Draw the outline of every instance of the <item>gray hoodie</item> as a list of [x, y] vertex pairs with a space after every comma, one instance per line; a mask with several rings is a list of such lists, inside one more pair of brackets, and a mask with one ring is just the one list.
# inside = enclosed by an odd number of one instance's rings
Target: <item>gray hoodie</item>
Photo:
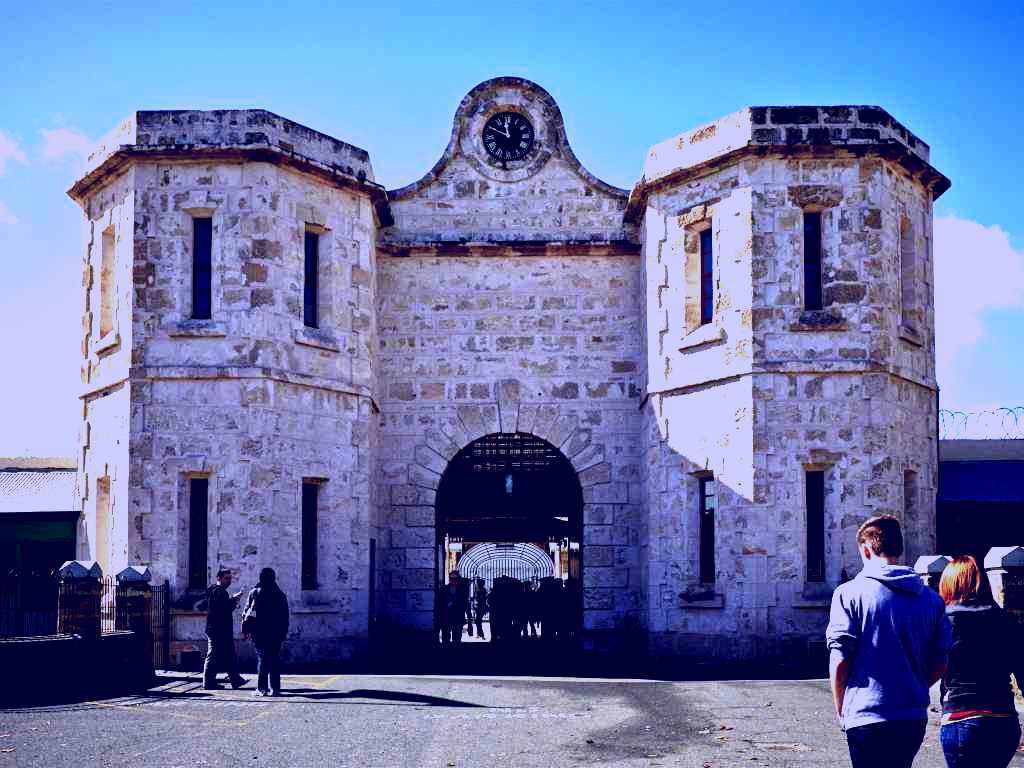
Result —
[[843, 712], [843, 725], [847, 729], [884, 721], [926, 719], [929, 701], [928, 675], [937, 665], [945, 663], [951, 644], [951, 632], [941, 597], [923, 584], [920, 577], [909, 567], [888, 564], [872, 559], [854, 579], [838, 587], [833, 595], [826, 641], [831, 652], [850, 662]]

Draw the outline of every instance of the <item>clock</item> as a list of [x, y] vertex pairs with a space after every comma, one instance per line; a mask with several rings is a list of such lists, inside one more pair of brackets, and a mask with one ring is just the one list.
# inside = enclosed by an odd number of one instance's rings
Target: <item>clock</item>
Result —
[[499, 161], [503, 162], [523, 160], [533, 147], [535, 133], [531, 122], [520, 112], [504, 111], [493, 115], [484, 124], [482, 136], [485, 149], [490, 156]]

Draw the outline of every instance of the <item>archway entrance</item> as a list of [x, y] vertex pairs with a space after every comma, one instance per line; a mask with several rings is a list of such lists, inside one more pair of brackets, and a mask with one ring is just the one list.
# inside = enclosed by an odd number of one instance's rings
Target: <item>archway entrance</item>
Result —
[[482, 437], [469, 444], [450, 461], [441, 478], [436, 497], [437, 566], [436, 620], [440, 643], [503, 648], [502, 656], [527, 648], [565, 651], [579, 639], [582, 615], [581, 556], [583, 495], [573, 464], [553, 445], [538, 437], [523, 433], [499, 433]]

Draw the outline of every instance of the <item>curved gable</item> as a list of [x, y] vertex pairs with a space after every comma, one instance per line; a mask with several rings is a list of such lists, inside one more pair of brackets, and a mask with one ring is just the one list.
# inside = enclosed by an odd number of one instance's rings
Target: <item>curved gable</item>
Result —
[[[629, 192], [607, 184], [588, 172], [575, 156], [567, 140], [562, 115], [554, 99], [542, 87], [522, 78], [502, 77], [483, 82], [468, 93], [456, 110], [450, 142], [434, 167], [418, 181], [388, 193], [395, 223], [382, 231], [382, 245], [401, 246], [576, 243], [613, 244], [634, 240], [634, 233], [622, 221]], [[501, 162], [488, 155], [482, 140], [484, 122], [499, 112], [517, 112], [529, 119], [535, 134], [533, 145], [522, 160]]]

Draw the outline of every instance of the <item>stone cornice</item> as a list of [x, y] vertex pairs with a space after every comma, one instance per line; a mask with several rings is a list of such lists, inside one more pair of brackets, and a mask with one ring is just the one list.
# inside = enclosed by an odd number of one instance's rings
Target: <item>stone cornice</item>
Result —
[[574, 241], [522, 240], [516, 241], [482, 242], [459, 242], [441, 241], [418, 243], [400, 243], [390, 242], [378, 243], [378, 254], [394, 257], [505, 257], [530, 256], [639, 256], [640, 244], [627, 240], [601, 241]]
[[309, 174], [338, 188], [367, 195], [374, 206], [379, 226], [386, 227], [394, 224], [387, 195], [383, 186], [358, 175], [353, 176], [341, 168], [329, 166], [291, 150], [277, 146], [225, 147], [208, 147], [188, 145], [156, 146], [123, 145], [103, 160], [99, 165], [76, 182], [68, 191], [68, 195], [80, 204], [94, 189], [120, 174], [133, 164], [139, 162], [223, 162], [227, 163], [264, 162], [292, 168]]
[[952, 186], [950, 180], [902, 144], [893, 141], [885, 143], [817, 146], [809, 145], [748, 145], [730, 151], [689, 167], [681, 168], [650, 181], [640, 180], [631, 192], [624, 217], [625, 223], [639, 224], [649, 194], [683, 184], [736, 164], [747, 158], [766, 158], [771, 157], [821, 159], [834, 158], [876, 156], [899, 165], [931, 192], [934, 201]]

